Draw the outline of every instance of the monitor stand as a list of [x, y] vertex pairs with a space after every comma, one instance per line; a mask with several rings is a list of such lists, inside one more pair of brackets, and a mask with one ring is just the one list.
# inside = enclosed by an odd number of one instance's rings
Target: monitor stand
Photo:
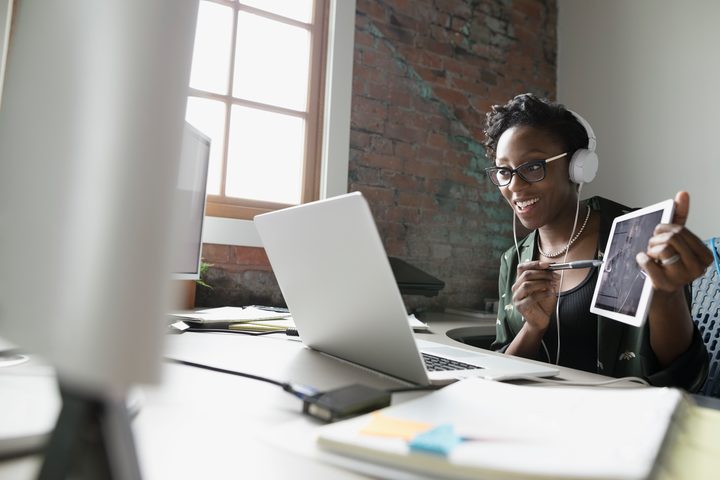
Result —
[[58, 420], [45, 450], [45, 458], [38, 479], [43, 480], [72, 478], [87, 479], [94, 479], [98, 478], [140, 480], [141, 476], [130, 424], [131, 418], [125, 399], [116, 400], [89, 394], [69, 386], [60, 380], [60, 391], [62, 406]]
[[12, 350], [8, 350], [4, 351], [0, 351], [0, 368], [9, 367], [19, 365], [28, 361], [29, 357]]
[[0, 368], [15, 366], [26, 362], [29, 358], [28, 356], [21, 353], [20, 352], [17, 346], [0, 337]]

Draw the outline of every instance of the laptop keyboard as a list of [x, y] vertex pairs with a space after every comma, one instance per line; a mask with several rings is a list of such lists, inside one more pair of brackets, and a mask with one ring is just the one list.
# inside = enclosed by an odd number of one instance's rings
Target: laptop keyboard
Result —
[[421, 352], [427, 371], [440, 371], [461, 370], [482, 369], [483, 367], [453, 360]]

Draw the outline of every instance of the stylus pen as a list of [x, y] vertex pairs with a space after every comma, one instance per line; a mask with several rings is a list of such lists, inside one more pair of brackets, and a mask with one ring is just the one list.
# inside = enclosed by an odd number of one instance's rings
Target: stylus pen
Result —
[[594, 260], [582, 260], [574, 261], [566, 263], [557, 263], [551, 264], [548, 268], [548, 270], [580, 269], [583, 268], [593, 268], [601, 266], [603, 262], [602, 260], [592, 259]]

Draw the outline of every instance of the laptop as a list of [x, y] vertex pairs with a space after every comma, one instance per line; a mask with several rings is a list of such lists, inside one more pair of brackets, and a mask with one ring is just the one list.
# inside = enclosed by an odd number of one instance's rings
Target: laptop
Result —
[[466, 377], [479, 377], [496, 380], [557, 375], [560, 370], [550, 365], [528, 362], [505, 355], [487, 354], [415, 338], [409, 325], [404, 304], [368, 204], [359, 191], [256, 216], [254, 222], [280, 287], [304, 344], [313, 349], [415, 384], [446, 384]]

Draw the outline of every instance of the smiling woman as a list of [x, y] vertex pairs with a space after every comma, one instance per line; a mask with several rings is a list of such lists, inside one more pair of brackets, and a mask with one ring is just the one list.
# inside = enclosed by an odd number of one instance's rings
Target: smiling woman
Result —
[[[676, 213], [671, 224], [657, 226], [645, 253], [640, 253], [636, 261], [662, 294], [654, 296], [645, 328], [635, 328], [589, 313], [589, 306], [597, 279], [597, 270], [589, 268], [553, 271], [548, 268], [561, 255], [563, 262], [602, 258], [613, 218], [630, 211], [626, 207], [597, 196], [581, 202], [579, 196], [582, 183], [593, 179], [597, 165], [594, 134], [586, 120], [561, 105], [525, 93], [514, 98], [504, 105], [495, 105], [487, 115], [485, 146], [495, 165], [487, 169], [488, 176], [513, 210], [516, 217], [531, 233], [502, 256], [499, 281], [500, 303], [495, 350], [612, 376], [640, 376], [657, 385], [671, 385], [697, 391], [707, 374], [707, 357], [704, 345], [690, 317], [688, 284], [711, 262], [709, 252], [698, 238], [683, 226], [690, 205], [687, 193], [681, 191], [675, 198]], [[664, 264], [659, 260], [678, 255], [678, 261]], [[578, 170], [576, 162], [579, 157], [581, 166]]]

